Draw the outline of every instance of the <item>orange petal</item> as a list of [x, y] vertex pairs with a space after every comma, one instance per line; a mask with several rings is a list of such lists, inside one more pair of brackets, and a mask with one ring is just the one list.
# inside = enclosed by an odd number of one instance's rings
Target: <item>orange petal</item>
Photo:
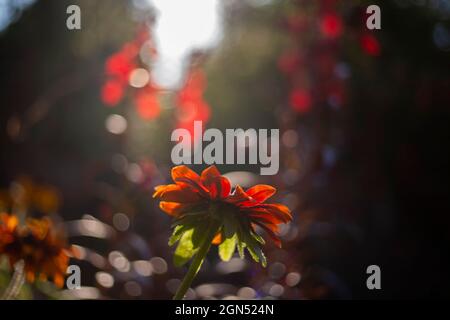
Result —
[[155, 187], [154, 189], [155, 191], [152, 197], [155, 198], [159, 197], [167, 190], [169, 190], [174, 188], [178, 185], [174, 184], [170, 184], [168, 185], [160, 185]]
[[226, 200], [228, 202], [236, 204], [241, 202], [250, 200], [250, 198], [245, 192], [239, 185], [237, 185], [234, 191]]
[[186, 166], [183, 165], [172, 168], [171, 174], [173, 181], [179, 184], [185, 184], [191, 186], [195, 190], [199, 192], [204, 196], [208, 196], [208, 191], [201, 182], [200, 176], [192, 170]]
[[171, 185], [159, 186], [155, 188], [156, 192], [154, 193], [153, 197], [159, 197], [161, 201], [169, 202], [190, 203], [198, 202], [201, 198], [198, 193], [194, 191], [190, 188], [186, 186], [177, 185], [172, 183]]
[[26, 273], [26, 278], [28, 282], [33, 283], [35, 280], [35, 275], [34, 271], [30, 270], [29, 269]]
[[27, 224], [26, 225], [33, 235], [35, 237], [41, 240], [42, 240], [47, 236], [51, 229], [53, 225], [53, 224], [49, 218], [45, 217], [42, 219], [27, 218], [25, 222]]
[[269, 212], [273, 215], [274, 215], [280, 218], [284, 223], [288, 222], [292, 220], [292, 215], [288, 207], [284, 205], [277, 203], [273, 203], [275, 204], [262, 204], [258, 207], [266, 209]]
[[258, 220], [269, 223], [274, 224], [280, 224], [284, 222], [277, 217], [271, 214], [263, 209], [262, 209], [258, 211], [249, 211], [251, 212], [247, 215], [253, 220]]
[[62, 288], [64, 285], [64, 277], [60, 274], [58, 273], [54, 275], [54, 279], [53, 280], [55, 284], [58, 288]]
[[261, 216], [256, 218], [254, 217], [253, 216], [252, 222], [257, 224], [261, 226], [263, 225], [266, 228], [270, 230], [275, 233], [279, 232], [278, 231], [278, 225], [274, 223], [273, 222], [270, 218]]
[[221, 175], [216, 166], [212, 165], [202, 171], [201, 178], [200, 176], [202, 183], [204, 183], [206, 187], [206, 185], [211, 183], [214, 179], [221, 176]]
[[247, 194], [239, 185], [237, 185], [233, 194], [226, 198], [225, 201], [236, 205], [240, 207], [251, 207], [259, 204], [249, 196]]
[[8, 220], [7, 221], [7, 226], [8, 230], [13, 230], [17, 227], [18, 223], [18, 218], [15, 216], [9, 216]]
[[159, 205], [160, 209], [165, 212], [171, 216], [177, 216], [182, 213], [189, 209], [190, 205], [189, 204], [185, 204], [173, 202], [169, 202], [161, 201]]
[[221, 176], [220, 173], [215, 166], [210, 166], [202, 172], [201, 177], [201, 181], [204, 186], [208, 189], [210, 193], [210, 197], [214, 199], [219, 198], [224, 198], [228, 196], [231, 190], [231, 185], [229, 181], [226, 177]]
[[221, 244], [222, 242], [222, 236], [221, 232], [218, 232], [215, 236], [212, 241], [212, 244], [217, 245]]
[[264, 185], [260, 184], [262, 185], [256, 185], [252, 187], [246, 191], [247, 195], [248, 195], [258, 202], [261, 203], [268, 199], [269, 198], [276, 192], [276, 188], [273, 187], [269, 185]]
[[254, 223], [262, 228], [269, 236], [274, 242], [277, 246], [281, 248], [281, 241], [276, 233], [272, 230], [266, 224], [255, 221]]
[[200, 181], [200, 179], [199, 175], [185, 165], [182, 165], [172, 168], [171, 173], [172, 178], [175, 183], [178, 179], [183, 178], [198, 182]]
[[230, 193], [231, 189], [231, 185], [229, 180], [225, 177], [220, 177], [216, 179], [214, 185], [213, 183], [210, 189], [211, 195], [214, 198], [219, 198], [223, 199], [227, 197]]

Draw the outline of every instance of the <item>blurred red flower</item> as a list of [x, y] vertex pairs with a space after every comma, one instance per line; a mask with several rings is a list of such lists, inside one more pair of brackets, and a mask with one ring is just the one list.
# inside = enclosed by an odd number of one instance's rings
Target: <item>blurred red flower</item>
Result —
[[139, 90], [136, 94], [134, 101], [136, 105], [137, 112], [142, 119], [147, 120], [151, 120], [156, 118], [160, 115], [161, 109], [158, 98], [158, 92], [154, 89], [150, 87], [146, 87], [145, 89]]
[[360, 42], [361, 46], [365, 53], [372, 56], [379, 56], [381, 52], [381, 47], [378, 40], [372, 35], [370, 34], [365, 34], [361, 37]]
[[184, 86], [178, 93], [176, 98], [177, 110], [177, 122], [176, 127], [188, 130], [193, 137], [194, 127], [194, 122], [197, 121], [207, 122], [210, 117], [210, 108], [208, 104], [203, 98], [203, 94], [206, 87], [206, 78], [201, 70], [195, 69], [197, 70], [192, 70]]
[[336, 38], [340, 36], [342, 34], [343, 26], [341, 18], [336, 14], [334, 13], [329, 13], [324, 15], [321, 19], [320, 26], [321, 30], [325, 37], [332, 38]]
[[291, 91], [289, 100], [290, 102], [291, 107], [296, 111], [303, 114], [309, 111], [310, 111], [312, 104], [312, 100], [310, 94], [307, 90], [300, 88], [298, 88]]
[[132, 52], [129, 52], [129, 48], [126, 45], [121, 51], [113, 55], [108, 58], [105, 64], [105, 71], [107, 76], [112, 76], [123, 83], [128, 83], [129, 76], [132, 70], [136, 68], [136, 64], [133, 62], [134, 56]]
[[[105, 62], [104, 71], [106, 76], [106, 80], [101, 89], [101, 99], [104, 104], [112, 107], [118, 105], [123, 99], [127, 91], [130, 90], [133, 103], [140, 118], [144, 120], [150, 121], [159, 117], [161, 113], [161, 108], [160, 97], [163, 89], [158, 87], [152, 80], [148, 64], [140, 59], [140, 51], [144, 50], [148, 50], [147, 54], [153, 57], [157, 54], [148, 32], [138, 32], [135, 39], [123, 45], [120, 50], [109, 57]], [[177, 92], [174, 100], [177, 120], [175, 126], [178, 128], [184, 128], [193, 134], [194, 121], [199, 121], [208, 122], [210, 115], [210, 107], [203, 97], [206, 86], [206, 81], [204, 73], [198, 68], [189, 69], [184, 85]], [[138, 86], [133, 85], [131, 79], [136, 69], [145, 69], [149, 76], [148, 82]]]
[[102, 102], [108, 106], [116, 106], [122, 99], [124, 95], [124, 88], [123, 84], [119, 81], [114, 79], [109, 79], [102, 87], [101, 96]]

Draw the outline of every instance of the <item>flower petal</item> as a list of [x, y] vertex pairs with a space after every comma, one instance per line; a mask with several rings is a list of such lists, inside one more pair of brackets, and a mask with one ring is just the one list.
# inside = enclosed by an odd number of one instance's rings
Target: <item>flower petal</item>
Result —
[[216, 167], [217, 166], [211, 165], [203, 171], [200, 178], [202, 182], [205, 186], [209, 184], [216, 178], [222, 176]]
[[260, 185], [256, 185], [252, 187], [246, 191], [247, 195], [248, 195], [258, 202], [261, 203], [268, 199], [269, 198], [276, 192], [276, 188], [273, 187], [269, 185], [265, 185], [261, 184]]
[[218, 232], [215, 236], [212, 241], [212, 244], [217, 245], [218, 245], [222, 243], [222, 233], [220, 232]]
[[153, 198], [157, 198], [161, 196], [166, 190], [170, 190], [176, 187], [178, 185], [174, 184], [170, 184], [168, 185], [160, 185], [155, 187], [154, 189], [155, 191], [153, 195], [152, 196]]
[[281, 248], [281, 241], [278, 236], [272, 228], [263, 223], [257, 221], [253, 222], [253, 223], [257, 225], [263, 229], [279, 248]]
[[182, 165], [172, 168], [171, 173], [172, 178], [175, 183], [178, 179], [183, 178], [198, 182], [200, 181], [200, 179], [199, 175], [185, 165]]
[[201, 200], [201, 198], [197, 192], [186, 186], [174, 184], [162, 186], [158, 186], [154, 189], [156, 190], [153, 196], [154, 198], [156, 197], [160, 198], [161, 201], [170, 202], [189, 203], [193, 203], [197, 202]]
[[179, 203], [175, 202], [171, 202], [161, 201], [159, 205], [160, 209], [168, 214], [168, 215], [173, 216], [177, 216], [187, 211], [191, 206], [190, 204]]
[[188, 185], [200, 193], [204, 196], [208, 196], [208, 191], [201, 182], [200, 176], [188, 167], [184, 165], [173, 167], [171, 173], [172, 178], [175, 183], [183, 185], [184, 184]]
[[240, 207], [251, 206], [259, 204], [250, 197], [249, 197], [243, 189], [238, 185], [237, 185], [234, 192], [224, 200], [229, 203], [234, 204]]
[[248, 217], [249, 217], [253, 220], [261, 220], [261, 221], [273, 224], [280, 224], [284, 222], [281, 220], [276, 216], [272, 215], [267, 211], [264, 209], [260, 209], [257, 211], [255, 210], [249, 211]]
[[257, 207], [262, 208], [266, 210], [272, 214], [272, 215], [276, 216], [280, 219], [285, 223], [286, 223], [292, 220], [292, 215], [288, 207], [284, 205], [278, 203], [275, 203], [271, 204], [262, 204]]
[[204, 186], [208, 189], [210, 193], [210, 197], [214, 199], [219, 198], [226, 198], [230, 193], [231, 189], [231, 185], [229, 181], [226, 177], [221, 176], [220, 173], [215, 166], [210, 166], [202, 172], [201, 177], [201, 181]]
[[53, 278], [53, 280], [55, 284], [58, 288], [62, 288], [64, 285], [64, 278], [62, 274], [60, 273], [56, 273]]
[[227, 198], [228, 202], [232, 203], [236, 203], [249, 200], [249, 197], [242, 188], [238, 185], [237, 185], [232, 195], [231, 195]]
[[18, 220], [16, 216], [9, 215], [5, 213], [1, 213], [0, 216], [0, 227], [4, 228], [5, 230], [12, 231], [15, 229], [18, 224]]

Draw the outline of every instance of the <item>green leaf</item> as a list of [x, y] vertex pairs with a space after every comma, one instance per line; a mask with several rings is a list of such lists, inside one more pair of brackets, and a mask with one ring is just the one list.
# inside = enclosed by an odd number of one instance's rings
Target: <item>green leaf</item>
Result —
[[186, 227], [182, 225], [177, 225], [179, 226], [176, 226], [170, 238], [169, 239], [168, 245], [171, 246], [172, 246], [178, 241], [179, 241], [183, 234], [183, 233], [186, 229]]
[[259, 263], [259, 258], [253, 246], [246, 245], [247, 249], [254, 261]]
[[224, 261], [229, 261], [233, 255], [235, 253], [237, 237], [235, 233], [231, 238], [228, 238], [223, 241], [219, 246], [219, 254], [220, 258]]
[[179, 241], [179, 243], [175, 251], [173, 260], [175, 265], [175, 266], [180, 267], [190, 260], [195, 253], [194, 247], [192, 241], [192, 239], [193, 229], [187, 230], [189, 231], [184, 232]]
[[265, 241], [260, 235], [253, 232], [251, 232], [251, 234], [253, 238], [254, 239], [259, 243], [262, 245], [266, 244], [265, 243]]
[[261, 263], [263, 267], [267, 267], [267, 261], [265, 256], [261, 248], [261, 244], [254, 239], [253, 236], [249, 237], [247, 236], [245, 240], [246, 240], [246, 245], [247, 249], [254, 260]]
[[247, 249], [254, 260], [261, 263], [263, 267], [266, 267], [267, 265], [267, 261], [265, 256], [263, 252], [260, 247], [247, 246]]
[[245, 257], [244, 250], [245, 246], [245, 242], [244, 244], [241, 240], [238, 240], [237, 244], [238, 250], [239, 255], [241, 259], [244, 259]]
[[257, 253], [259, 257], [261, 263], [263, 267], [266, 267], [267, 265], [267, 260], [264, 253], [260, 247], [257, 248]]
[[244, 249], [246, 246], [245, 241], [243, 241], [244, 238], [242, 233], [242, 229], [240, 225], [238, 225], [237, 228], [237, 242], [238, 252], [241, 259], [244, 259], [245, 257], [245, 253]]

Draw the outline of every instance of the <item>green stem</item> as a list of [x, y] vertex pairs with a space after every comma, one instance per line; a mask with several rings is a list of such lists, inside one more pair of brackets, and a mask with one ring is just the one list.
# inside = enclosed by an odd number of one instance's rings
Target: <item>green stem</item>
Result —
[[185, 276], [172, 300], [182, 300], [190, 287], [195, 277], [200, 269], [203, 262], [211, 246], [211, 243], [218, 230], [220, 225], [214, 222], [213, 222], [204, 238], [203, 239], [198, 251], [195, 255], [187, 273]]
[[25, 280], [24, 266], [24, 262], [25, 261], [21, 260], [15, 264], [14, 269], [15, 270], [13, 275], [7, 288], [3, 294], [1, 298], [1, 300], [11, 300], [16, 299], [16, 298], [20, 292]]

